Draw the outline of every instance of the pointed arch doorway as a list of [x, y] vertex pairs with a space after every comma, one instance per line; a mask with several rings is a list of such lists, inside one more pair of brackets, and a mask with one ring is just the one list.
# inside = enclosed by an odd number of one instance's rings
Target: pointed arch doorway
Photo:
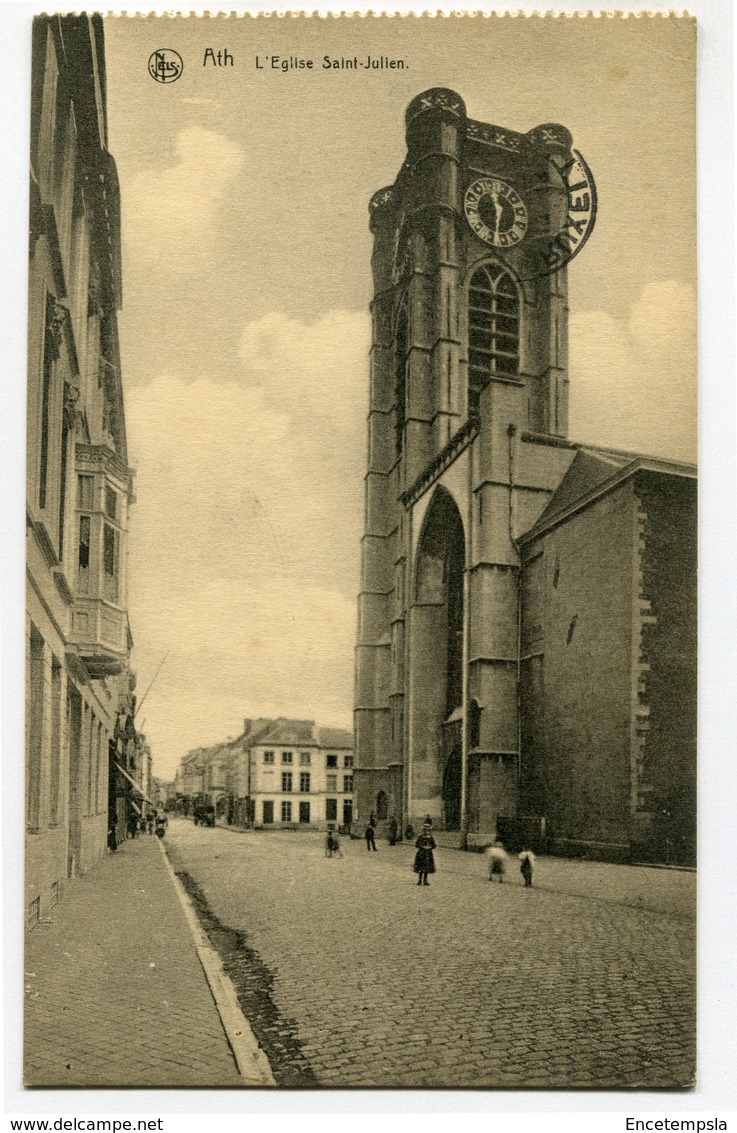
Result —
[[447, 830], [460, 830], [461, 812], [461, 739], [462, 733], [465, 536], [460, 512], [451, 494], [440, 485], [436, 490], [423, 524], [416, 553], [410, 624], [411, 782], [410, 813], [418, 818], [429, 812], [437, 824]]

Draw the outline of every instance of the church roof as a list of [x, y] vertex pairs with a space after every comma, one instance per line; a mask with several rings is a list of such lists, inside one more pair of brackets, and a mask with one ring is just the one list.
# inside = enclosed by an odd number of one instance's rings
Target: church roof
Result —
[[611, 477], [613, 473], [622, 468], [626, 462], [615, 457], [605, 457], [593, 452], [579, 449], [559, 485], [535, 525], [546, 523], [548, 519], [571, 506], [574, 502]]
[[548, 528], [555, 526], [577, 511], [637, 473], [642, 471], [694, 479], [696, 475], [695, 466], [646, 456], [640, 454], [587, 446], [580, 446], [573, 460], [543, 512], [530, 530], [519, 538], [520, 543], [528, 542]]

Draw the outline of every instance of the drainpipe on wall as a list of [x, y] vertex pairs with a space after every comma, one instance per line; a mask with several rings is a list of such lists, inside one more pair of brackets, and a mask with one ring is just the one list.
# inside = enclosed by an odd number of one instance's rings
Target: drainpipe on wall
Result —
[[410, 820], [410, 807], [412, 795], [411, 730], [412, 698], [410, 675], [410, 661], [411, 615], [413, 592], [414, 569], [413, 554], [413, 517], [414, 503], [406, 511], [405, 563], [403, 605], [404, 618], [403, 725], [403, 764], [402, 769], [404, 804], [404, 812], [401, 831], [403, 839], [405, 830]]
[[514, 495], [516, 472], [516, 446], [515, 442], [517, 430], [515, 424], [509, 424], [508, 429], [509, 496], [509, 535], [510, 541], [518, 557], [516, 593], [517, 599], [516, 624], [516, 706], [517, 728], [517, 747], [515, 780], [518, 789], [521, 781], [522, 736], [521, 715], [521, 649], [522, 627], [522, 585], [520, 549], [514, 534], [516, 515]]
[[469, 583], [472, 552], [473, 490], [473, 461], [474, 443], [468, 449], [467, 470], [468, 468], [466, 529], [465, 538], [465, 557], [463, 581], [463, 600], [462, 721], [461, 736], [462, 740], [461, 763], [461, 814], [460, 818], [461, 836], [460, 848], [465, 851], [468, 847], [468, 755], [469, 741], [470, 667], [470, 618]]

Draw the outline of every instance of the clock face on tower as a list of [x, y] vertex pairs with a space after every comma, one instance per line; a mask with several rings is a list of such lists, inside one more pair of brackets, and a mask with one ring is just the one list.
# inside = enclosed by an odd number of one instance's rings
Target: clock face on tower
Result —
[[464, 211], [469, 224], [479, 238], [494, 247], [510, 247], [520, 242], [526, 234], [528, 223], [528, 214], [523, 200], [513, 188], [497, 178], [483, 177], [473, 182], [466, 191], [464, 201]]

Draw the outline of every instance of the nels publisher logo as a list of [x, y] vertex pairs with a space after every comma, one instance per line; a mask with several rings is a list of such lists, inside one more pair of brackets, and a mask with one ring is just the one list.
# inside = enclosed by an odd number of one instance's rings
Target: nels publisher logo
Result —
[[162, 83], [171, 83], [175, 81], [181, 76], [183, 69], [183, 62], [181, 56], [175, 51], [171, 49], [159, 49], [150, 56], [148, 63], [148, 70], [151, 77], [156, 81]]

